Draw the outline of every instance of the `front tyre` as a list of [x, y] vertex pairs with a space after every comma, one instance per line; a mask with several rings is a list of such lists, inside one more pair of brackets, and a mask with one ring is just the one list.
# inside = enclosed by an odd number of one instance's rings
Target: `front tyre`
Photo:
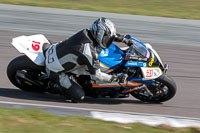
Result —
[[149, 102], [158, 103], [167, 101], [174, 97], [176, 93], [177, 87], [175, 82], [172, 78], [168, 77], [164, 72], [164, 74], [159, 77], [160, 78], [155, 79], [155, 83], [153, 83], [147, 86], [147, 87], [153, 95], [151, 96], [147, 95], [147, 91], [146, 93], [145, 89], [137, 90], [131, 93], [132, 95], [133, 96], [138, 99], [145, 102]]
[[43, 70], [44, 72], [44, 67], [38, 66], [31, 61], [27, 56], [23, 55], [18, 57], [17, 57], [10, 62], [7, 67], [7, 75], [11, 83], [22, 90], [32, 92], [44, 92], [46, 91], [45, 88], [41, 87], [31, 83], [30, 82], [23, 79], [17, 76], [16, 72], [23, 72], [25, 74], [29, 75], [36, 80], [37, 80], [39, 76], [41, 76]]

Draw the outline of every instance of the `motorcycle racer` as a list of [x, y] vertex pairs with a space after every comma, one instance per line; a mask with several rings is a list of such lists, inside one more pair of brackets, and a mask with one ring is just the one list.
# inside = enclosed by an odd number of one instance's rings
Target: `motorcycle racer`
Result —
[[116, 81], [123, 83], [126, 80], [127, 76], [126, 74], [111, 75], [103, 72], [100, 69], [100, 65], [98, 60], [98, 56], [101, 51], [101, 48], [105, 49], [109, 47], [112, 43], [114, 41], [120, 42], [124, 42], [125, 44], [130, 45], [133, 43], [131, 38], [130, 40], [128, 36], [124, 36], [116, 33], [116, 29], [114, 23], [110, 20], [106, 18], [102, 17], [94, 21], [92, 25], [89, 29], [84, 29], [67, 39], [59, 43], [52, 45], [46, 50], [45, 55], [45, 63], [47, 72], [49, 77], [59, 84], [62, 88], [62, 94], [66, 97], [71, 99], [75, 101], [83, 100], [85, 95], [84, 91], [80, 85], [76, 82], [75, 78], [72, 73], [76, 72], [80, 75], [89, 75], [94, 82], [99, 83], [108, 83]]

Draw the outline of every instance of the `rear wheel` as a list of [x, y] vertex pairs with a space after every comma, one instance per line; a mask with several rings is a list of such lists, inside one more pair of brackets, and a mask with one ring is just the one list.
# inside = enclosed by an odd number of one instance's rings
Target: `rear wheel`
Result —
[[138, 90], [131, 93], [132, 95], [133, 96], [138, 99], [145, 102], [152, 102], [157, 103], [164, 102], [169, 100], [173, 97], [175, 96], [177, 87], [175, 82], [172, 78], [168, 77], [165, 73], [158, 78], [156, 79], [155, 83], [151, 83], [153, 84], [147, 86], [148, 90], [151, 92], [152, 96], [151, 97], [145, 89]]
[[[27, 56], [23, 55], [18, 57], [17, 57], [11, 61], [8, 65], [7, 70], [7, 75], [12, 84], [14, 84], [14, 85], [22, 90], [26, 91], [35, 92], [44, 92], [46, 91], [45, 88], [38, 84], [39, 80], [38, 78], [42, 76], [43, 75], [44, 67], [38, 66], [31, 61]], [[34, 83], [27, 80], [17, 75], [17, 73], [22, 73], [20, 74], [26, 75], [33, 79], [34, 79]]]

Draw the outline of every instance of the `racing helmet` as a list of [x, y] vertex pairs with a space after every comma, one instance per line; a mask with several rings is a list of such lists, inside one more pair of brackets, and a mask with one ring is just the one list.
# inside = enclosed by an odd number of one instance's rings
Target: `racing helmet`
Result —
[[93, 23], [91, 27], [90, 26], [90, 31], [92, 35], [97, 42], [101, 47], [102, 48], [106, 49], [107, 48], [111, 45], [116, 35], [116, 29], [114, 23], [108, 19], [103, 17], [102, 17], [100, 18], [99, 18], [95, 21]]

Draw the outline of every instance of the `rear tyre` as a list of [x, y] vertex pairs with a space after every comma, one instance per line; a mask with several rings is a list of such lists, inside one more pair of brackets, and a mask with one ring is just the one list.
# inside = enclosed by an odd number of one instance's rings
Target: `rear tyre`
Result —
[[41, 75], [41, 72], [44, 71], [44, 67], [38, 66], [31, 61], [27, 56], [23, 55], [15, 58], [8, 64], [7, 69], [7, 75], [11, 83], [20, 89], [24, 91], [35, 92], [41, 93], [46, 91], [44, 87], [37, 86], [25, 80], [20, 78], [16, 75], [17, 71], [22, 71], [22, 72], [30, 75], [36, 78], [38, 78], [39, 75]]
[[145, 90], [138, 90], [131, 93], [132, 95], [133, 96], [138, 99], [145, 102], [149, 102], [158, 103], [167, 101], [174, 97], [176, 93], [177, 87], [175, 81], [171, 78], [169, 77], [165, 74], [162, 75], [158, 78], [156, 79], [155, 83], [152, 84], [147, 86], [149, 90], [150, 90], [153, 95], [154, 96], [147, 96], [143, 94], [145, 94]]

